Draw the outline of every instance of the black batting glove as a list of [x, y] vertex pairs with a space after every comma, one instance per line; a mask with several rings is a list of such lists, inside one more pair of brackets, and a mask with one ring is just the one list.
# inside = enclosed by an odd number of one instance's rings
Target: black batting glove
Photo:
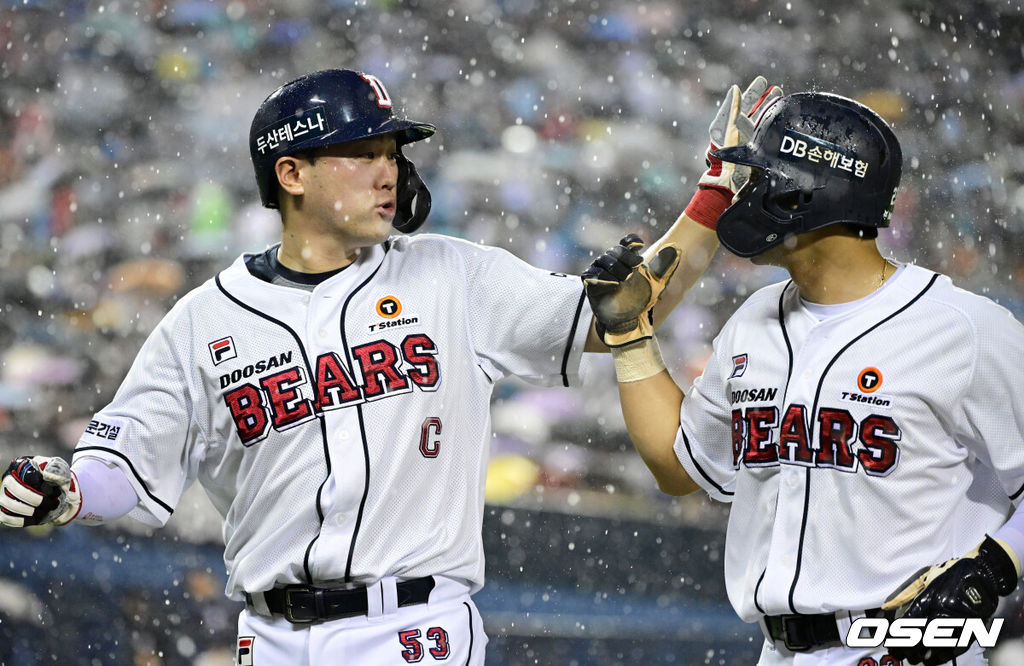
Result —
[[620, 282], [625, 280], [630, 274], [634, 268], [643, 262], [643, 258], [638, 251], [645, 245], [639, 236], [631, 233], [621, 239], [619, 244], [607, 249], [603, 254], [599, 255], [583, 273], [581, 277], [585, 282], [589, 278], [609, 282]]
[[[610, 285], [623, 282], [631, 273], [634, 268], [642, 263], [643, 259], [639, 252], [644, 244], [641, 238], [636, 234], [630, 233], [621, 239], [618, 244], [606, 250], [603, 254], [599, 255], [580, 276], [586, 284], [601, 284]], [[596, 316], [596, 333], [607, 343], [605, 336], [607, 329], [600, 316]], [[587, 292], [589, 297], [593, 293], [592, 288], [588, 287]], [[631, 330], [636, 325], [627, 327]], [[593, 308], [593, 298], [591, 298]]]
[[642, 241], [635, 233], [623, 237], [617, 246], [610, 248], [596, 259], [581, 276], [586, 286], [586, 292], [595, 316], [597, 333], [609, 348], [623, 347], [653, 337], [653, 309], [678, 265], [680, 255], [675, 244], [667, 244], [656, 253], [648, 265], [638, 251], [644, 246]]
[[[1020, 572], [1016, 555], [1000, 542], [987, 535], [977, 548], [963, 557], [925, 568], [916, 573], [888, 599], [882, 608], [888, 610], [906, 608], [901, 617], [930, 619], [939, 618], [978, 618], [988, 621], [995, 612], [1001, 597], [1009, 595], [1015, 589]], [[926, 647], [920, 645], [890, 648], [889, 652], [892, 657], [914, 664], [934, 666], [948, 662], [967, 651], [969, 647]]]

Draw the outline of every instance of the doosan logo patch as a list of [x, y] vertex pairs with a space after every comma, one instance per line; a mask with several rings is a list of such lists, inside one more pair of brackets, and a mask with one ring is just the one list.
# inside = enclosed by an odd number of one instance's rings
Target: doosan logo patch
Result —
[[236, 358], [237, 354], [233, 340], [230, 336], [213, 342], [209, 343], [209, 348], [214, 365], [217, 365], [231, 359]]
[[748, 354], [740, 354], [732, 358], [733, 364], [733, 368], [731, 373], [728, 378], [730, 379], [742, 376], [747, 368], [748, 360]]

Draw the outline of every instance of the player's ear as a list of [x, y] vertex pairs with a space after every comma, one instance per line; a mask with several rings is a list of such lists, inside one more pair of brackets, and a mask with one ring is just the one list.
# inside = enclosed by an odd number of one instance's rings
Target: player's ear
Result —
[[300, 169], [306, 162], [297, 156], [283, 156], [276, 161], [275, 166], [275, 172], [279, 185], [285, 193], [295, 196], [301, 196], [304, 192], [304, 185]]

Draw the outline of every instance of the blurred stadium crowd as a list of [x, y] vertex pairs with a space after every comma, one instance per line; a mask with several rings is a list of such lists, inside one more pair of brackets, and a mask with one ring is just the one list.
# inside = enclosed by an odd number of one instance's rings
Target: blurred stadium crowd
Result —
[[[384, 0], [0, 0], [0, 399], [0, 454], [5, 458], [30, 450], [69, 454], [90, 415], [110, 398], [149, 331], [177, 299], [243, 252], [264, 249], [280, 231], [277, 213], [260, 208], [247, 150], [248, 123], [262, 98], [279, 84], [314, 68], [345, 67], [376, 73], [409, 117], [438, 124], [439, 135], [408, 150], [435, 196], [426, 230], [499, 245], [548, 270], [579, 273], [594, 255], [630, 230], [654, 240], [684, 207], [702, 170], [708, 124], [727, 86], [763, 73], [788, 91], [823, 90], [859, 98], [891, 121], [903, 144], [905, 169], [891, 230], [879, 236], [894, 258], [940, 270], [1024, 317], [1024, 112], [1024, 12], [1018, 0], [960, 3], [866, 0], [820, 8], [809, 0], [696, 3], [595, 0], [458, 0], [447, 2]], [[719, 524], [725, 510], [698, 498], [670, 502], [658, 493], [624, 434], [608, 359], [593, 359], [587, 388], [575, 391], [537, 390], [512, 382], [499, 386], [494, 405], [494, 458], [487, 496], [492, 503], [617, 516], [658, 515], [680, 523]], [[713, 335], [748, 293], [783, 275], [722, 253], [661, 333], [667, 363], [684, 385], [701, 370]], [[219, 540], [218, 520], [198, 498], [170, 526], [174, 537], [205, 545]]]

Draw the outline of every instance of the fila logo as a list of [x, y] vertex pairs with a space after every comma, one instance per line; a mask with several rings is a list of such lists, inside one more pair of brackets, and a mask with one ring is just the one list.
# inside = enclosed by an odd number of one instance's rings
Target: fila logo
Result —
[[376, 311], [378, 315], [386, 319], [392, 319], [398, 316], [402, 310], [402, 306], [399, 300], [393, 296], [385, 296], [378, 301], [376, 305]]
[[225, 361], [236, 358], [237, 353], [231, 336], [209, 343], [209, 348], [214, 365], [218, 365]]
[[742, 376], [747, 368], [748, 360], [748, 354], [742, 354], [732, 357], [733, 365], [733, 370], [728, 378], [730, 379]]
[[237, 644], [236, 662], [237, 666], [253, 666], [253, 649], [255, 636], [239, 636]]
[[859, 375], [857, 384], [859, 390], [865, 393], [872, 393], [878, 390], [882, 383], [882, 374], [877, 368], [869, 367], [862, 370]]

